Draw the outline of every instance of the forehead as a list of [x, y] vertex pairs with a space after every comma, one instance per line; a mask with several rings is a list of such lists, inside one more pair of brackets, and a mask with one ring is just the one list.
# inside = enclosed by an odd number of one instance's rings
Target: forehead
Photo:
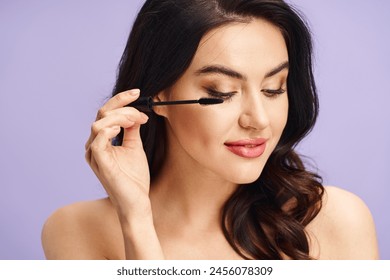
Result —
[[275, 26], [264, 20], [255, 19], [247, 23], [235, 23], [220, 27], [210, 31], [201, 40], [197, 51], [190, 67], [195, 70], [210, 64], [221, 64], [243, 72], [249, 74], [248, 72], [256, 72], [256, 76], [260, 74], [259, 72], [265, 72], [274, 67], [281, 62], [288, 61], [288, 54], [284, 39], [280, 30]]

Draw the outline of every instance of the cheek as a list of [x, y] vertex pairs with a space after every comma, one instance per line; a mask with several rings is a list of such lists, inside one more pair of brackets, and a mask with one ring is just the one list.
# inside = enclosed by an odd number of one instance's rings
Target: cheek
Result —
[[286, 125], [288, 116], [288, 100], [287, 95], [283, 95], [285, 96], [280, 96], [280, 100], [276, 100], [278, 101], [269, 108], [271, 108], [269, 112], [271, 127], [273, 136], [275, 137], [277, 141], [278, 141]]
[[216, 143], [221, 144], [226, 141], [226, 137], [231, 129], [234, 127], [234, 118], [216, 105], [213, 107], [183, 108], [174, 108], [170, 111], [168, 119], [174, 133], [181, 144], [191, 149], [200, 146], [206, 149]]
[[286, 127], [288, 115], [288, 101], [287, 94], [286, 96], [283, 100], [280, 110], [278, 110], [275, 114], [276, 129], [278, 130], [279, 138], [280, 138], [285, 127]]

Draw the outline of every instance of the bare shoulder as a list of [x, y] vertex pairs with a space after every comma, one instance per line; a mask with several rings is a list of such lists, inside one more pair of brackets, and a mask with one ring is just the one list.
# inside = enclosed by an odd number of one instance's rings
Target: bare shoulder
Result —
[[111, 201], [107, 198], [98, 200], [75, 203], [61, 208], [57, 210], [47, 219], [42, 230], [42, 245], [47, 259], [99, 259], [120, 258], [119, 256], [113, 257], [113, 249], [122, 242], [121, 238], [116, 236], [120, 231], [120, 226], [118, 222], [115, 210], [112, 206]]
[[313, 247], [313, 256], [322, 259], [375, 259], [379, 258], [378, 248], [374, 222], [371, 214], [365, 203], [357, 196], [345, 190], [331, 186], [326, 186], [323, 201], [323, 206], [319, 214], [311, 223], [308, 227], [308, 231]]

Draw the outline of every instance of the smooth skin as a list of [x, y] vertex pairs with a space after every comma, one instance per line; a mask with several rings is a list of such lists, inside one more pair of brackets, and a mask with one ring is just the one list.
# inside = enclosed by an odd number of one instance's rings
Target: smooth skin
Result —
[[[121, 93], [110, 99], [99, 111], [86, 144], [86, 159], [108, 194], [109, 198], [93, 201], [76, 203], [57, 210], [46, 222], [42, 234], [43, 248], [48, 259], [240, 259], [239, 255], [228, 245], [220, 227], [220, 211], [224, 203], [240, 184], [252, 182], [260, 175], [266, 162], [279, 140], [287, 121], [288, 105], [288, 92], [277, 94], [270, 90], [286, 89], [288, 67], [277, 68], [288, 61], [287, 50], [281, 33], [276, 27], [263, 20], [252, 20], [249, 24], [237, 23], [218, 28], [206, 34], [202, 40], [190, 66], [174, 86], [157, 94], [156, 100], [195, 99], [223, 93], [224, 104], [209, 106], [191, 105], [159, 107], [155, 112], [165, 118], [167, 130], [167, 156], [158, 177], [151, 182], [146, 158], [139, 133], [140, 126], [148, 121], [147, 116], [133, 108], [124, 106], [139, 98], [139, 90], [135, 89]], [[378, 251], [374, 224], [370, 212], [363, 202], [353, 194], [334, 187], [326, 187], [322, 209], [319, 214], [307, 227], [311, 257], [319, 259], [378, 259]], [[225, 147], [226, 142], [254, 138], [267, 138], [266, 149], [260, 157], [248, 159], [234, 154]], [[113, 147], [110, 140], [119, 133], [120, 127], [125, 129], [123, 146]], [[214, 71], [201, 71], [211, 66], [222, 67], [239, 74], [234, 76]]]

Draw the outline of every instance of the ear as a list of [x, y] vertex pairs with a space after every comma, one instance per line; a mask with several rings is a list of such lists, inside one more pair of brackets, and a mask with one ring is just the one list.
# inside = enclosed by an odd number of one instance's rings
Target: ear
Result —
[[[168, 115], [167, 106], [156, 106], [152, 108], [154, 109], [152, 110], [158, 115], [167, 118]], [[166, 101], [167, 99], [167, 95], [166, 91], [162, 91], [153, 97], [153, 101], [156, 102]]]

